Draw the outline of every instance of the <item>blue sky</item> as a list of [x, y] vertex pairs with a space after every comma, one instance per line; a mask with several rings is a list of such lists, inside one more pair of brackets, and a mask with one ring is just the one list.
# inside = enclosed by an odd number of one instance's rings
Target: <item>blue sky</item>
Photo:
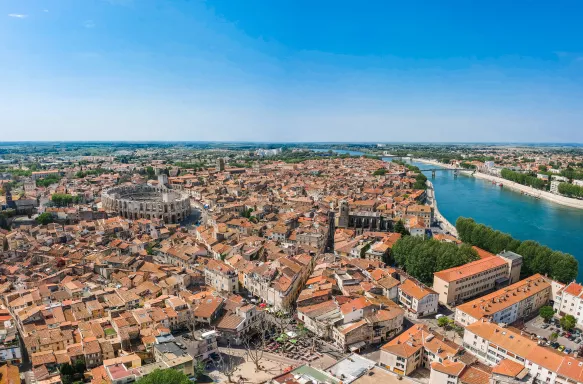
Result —
[[583, 8], [581, 1], [399, 1], [207, 0], [5, 0], [0, 3], [0, 114], [1, 140], [221, 140], [240, 141], [482, 141], [583, 142], [583, 23], [579, 21]]

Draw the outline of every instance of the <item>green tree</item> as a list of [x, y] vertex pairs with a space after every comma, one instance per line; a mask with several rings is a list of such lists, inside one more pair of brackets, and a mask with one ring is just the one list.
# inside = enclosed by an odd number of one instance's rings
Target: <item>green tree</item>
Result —
[[565, 316], [561, 318], [560, 323], [561, 327], [565, 330], [568, 331], [573, 330], [576, 325], [576, 320], [574, 316], [570, 315], [565, 315]]
[[382, 176], [386, 174], [387, 173], [387, 169], [385, 168], [380, 168], [376, 170], [373, 173], [374, 176]]
[[406, 229], [402, 220], [400, 220], [395, 224], [394, 231], [397, 233], [399, 233], [404, 236], [409, 236], [410, 234], [410, 232]]
[[45, 212], [37, 216], [37, 218], [35, 220], [41, 225], [46, 225], [52, 222], [53, 222], [53, 218], [51, 214], [47, 212]]
[[539, 315], [547, 322], [552, 319], [554, 315], [554, 311], [552, 306], [544, 306], [539, 309]]
[[448, 317], [444, 316], [440, 318], [439, 318], [437, 322], [438, 326], [443, 328], [447, 330], [448, 329], [450, 328], [453, 323], [453, 320]]
[[190, 384], [188, 377], [181, 371], [170, 368], [168, 369], [157, 369], [145, 376], [136, 381], [136, 384]]
[[72, 203], [73, 202], [73, 198], [74, 197], [69, 194], [56, 193], [51, 196], [51, 200], [56, 206], [61, 207], [65, 207]]
[[199, 361], [195, 364], [194, 369], [194, 375], [196, 378], [200, 378], [202, 376], [206, 374], [206, 365], [204, 361]]
[[558, 251], [554, 251], [549, 248], [531, 240], [521, 241], [513, 238], [509, 235], [493, 229], [482, 224], [476, 223], [473, 219], [460, 217], [456, 222], [456, 227], [459, 237], [465, 243], [476, 246], [493, 253], [499, 253], [505, 250], [515, 252], [523, 257], [523, 262], [520, 275], [524, 278], [532, 275], [536, 273], [545, 274], [554, 279], [564, 283], [572, 282], [576, 277], [578, 269], [578, 262], [572, 255]]

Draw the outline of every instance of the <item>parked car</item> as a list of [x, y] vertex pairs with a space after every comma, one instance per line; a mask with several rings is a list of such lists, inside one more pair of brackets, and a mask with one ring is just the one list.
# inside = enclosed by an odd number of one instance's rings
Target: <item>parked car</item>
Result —
[[560, 352], [563, 352], [565, 350], [565, 346], [561, 345], [556, 349]]
[[543, 329], [547, 329], [550, 325], [545, 323], [546, 324], [544, 324], [540, 327]]
[[552, 344], [551, 342], [551, 347], [554, 349], [556, 349], [561, 345], [557, 342], [553, 342]]
[[564, 351], [564, 353], [569, 354], [573, 351], [569, 348], [566, 348]]
[[581, 343], [582, 339], [580, 337], [576, 339], [575, 342], [576, 343], [578, 344]]

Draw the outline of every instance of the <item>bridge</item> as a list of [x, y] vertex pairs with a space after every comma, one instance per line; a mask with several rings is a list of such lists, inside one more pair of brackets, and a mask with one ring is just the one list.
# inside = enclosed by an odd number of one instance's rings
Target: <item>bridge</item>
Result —
[[463, 168], [430, 168], [428, 169], [420, 169], [421, 172], [431, 172], [432, 174], [432, 178], [434, 178], [437, 171], [453, 171], [454, 173], [454, 178], [457, 178], [459, 171], [467, 170]]

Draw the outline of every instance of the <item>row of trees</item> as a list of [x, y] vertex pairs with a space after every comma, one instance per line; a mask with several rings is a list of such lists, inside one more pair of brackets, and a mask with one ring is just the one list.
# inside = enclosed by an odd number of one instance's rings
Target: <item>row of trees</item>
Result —
[[506, 250], [515, 252], [523, 257], [523, 262], [521, 272], [522, 277], [527, 277], [537, 273], [548, 276], [563, 283], [567, 283], [572, 281], [576, 278], [578, 271], [578, 262], [572, 255], [558, 251], [555, 251], [532, 240], [522, 241], [515, 239], [509, 235], [493, 229], [482, 224], [476, 223], [473, 219], [460, 217], [456, 222], [456, 229], [461, 240], [465, 243], [473, 245], [495, 254], [499, 253]]
[[54, 205], [58, 207], [65, 207], [71, 204], [72, 203], [80, 203], [82, 200], [82, 196], [76, 195], [78, 196], [73, 196], [69, 194], [56, 193], [51, 196], [51, 200]]
[[56, 175], [50, 175], [46, 177], [45, 178], [36, 180], [36, 183], [37, 187], [47, 187], [53, 184], [59, 183], [60, 177]]
[[395, 263], [405, 270], [411, 275], [426, 284], [432, 284], [434, 272], [459, 266], [478, 259], [477, 253], [471, 246], [464, 244], [460, 246], [453, 243], [446, 243], [431, 239], [426, 239], [422, 237], [404, 236], [396, 242], [391, 251], [391, 255]]
[[573, 197], [583, 198], [583, 187], [568, 183], [560, 183], [558, 189], [559, 193], [566, 196]]
[[502, 169], [501, 174], [502, 178], [524, 185], [533, 187], [539, 189], [546, 189], [546, 182], [543, 180], [538, 178], [534, 175], [530, 173], [525, 173], [515, 172], [505, 168], [506, 169]]

